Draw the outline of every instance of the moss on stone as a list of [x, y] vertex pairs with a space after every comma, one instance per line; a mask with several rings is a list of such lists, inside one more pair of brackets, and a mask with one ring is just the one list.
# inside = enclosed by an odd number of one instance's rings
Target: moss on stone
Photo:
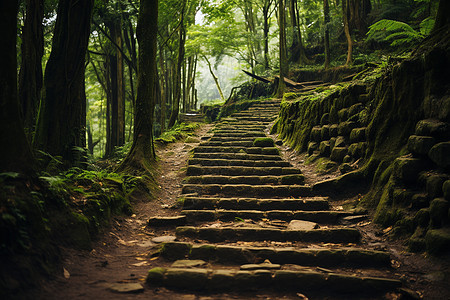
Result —
[[147, 273], [146, 282], [147, 284], [152, 285], [160, 285], [163, 283], [165, 274], [166, 273], [166, 269], [161, 267], [155, 267], [157, 268], [153, 268]]
[[253, 146], [256, 147], [274, 147], [274, 142], [272, 138], [266, 137], [258, 137], [260, 138], [256, 138], [253, 142]]

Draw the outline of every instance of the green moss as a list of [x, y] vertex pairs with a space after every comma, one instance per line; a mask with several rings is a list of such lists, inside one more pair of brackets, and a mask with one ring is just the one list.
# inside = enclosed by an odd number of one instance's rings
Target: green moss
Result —
[[334, 162], [327, 158], [321, 157], [323, 158], [319, 158], [316, 163], [316, 171], [320, 174], [325, 174], [333, 171], [337, 169], [338, 165], [336, 162]]
[[166, 269], [165, 268], [157, 267], [156, 268], [152, 268], [148, 273], [146, 279], [146, 283], [150, 285], [159, 285], [163, 282], [166, 271]]
[[261, 138], [256, 138], [253, 142], [253, 146], [256, 147], [274, 147], [274, 143], [272, 138], [266, 137], [259, 137]]

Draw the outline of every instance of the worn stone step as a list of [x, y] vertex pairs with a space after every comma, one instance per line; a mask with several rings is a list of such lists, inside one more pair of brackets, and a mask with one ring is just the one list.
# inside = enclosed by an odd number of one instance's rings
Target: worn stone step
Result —
[[216, 138], [220, 138], [225, 137], [229, 138], [230, 137], [234, 137], [245, 138], [245, 137], [249, 138], [264, 137], [266, 136], [264, 132], [262, 131], [240, 131], [240, 132], [228, 130], [229, 131], [221, 131], [215, 132], [213, 137]]
[[255, 139], [247, 140], [237, 139], [239, 140], [223, 141], [225, 140], [219, 141], [210, 140], [205, 142], [200, 143], [200, 147], [216, 146], [227, 147], [236, 147], [234, 146], [243, 147], [252, 147], [253, 145], [253, 140]]
[[237, 185], [226, 185], [212, 184], [208, 185], [202, 184], [185, 184], [182, 188], [182, 194], [191, 194], [195, 193], [199, 195], [219, 195], [232, 196], [259, 197], [263, 198], [282, 197], [304, 197], [313, 196], [314, 194], [310, 186], [293, 185], [243, 185], [245, 184]]
[[158, 268], [151, 269], [148, 273], [146, 281], [151, 286], [162, 286], [174, 289], [178, 289], [196, 291], [208, 291], [212, 292], [223, 291], [254, 291], [264, 290], [309, 292], [326, 290], [329, 293], [342, 293], [354, 295], [355, 293], [369, 295], [373, 297], [375, 293], [383, 293], [394, 290], [402, 285], [400, 280], [386, 278], [368, 277], [361, 277], [353, 275], [334, 273], [327, 273], [307, 270], [303, 271], [285, 270], [259, 270], [249, 271], [233, 269], [214, 269], [192, 268]]
[[263, 123], [265, 122], [269, 122], [273, 121], [276, 117], [276, 116], [271, 117], [255, 116], [238, 116], [233, 118], [235, 118], [235, 120], [233, 121], [237, 122], [248, 121], [255, 122], [259, 122]]
[[194, 152], [193, 158], [198, 159], [218, 159], [237, 160], [241, 160], [268, 161], [282, 161], [282, 159], [278, 154], [272, 155], [255, 154], [241, 153], [225, 153], [221, 152], [219, 153], [209, 152], [211, 153], [206, 152], [202, 153], [196, 152]]
[[170, 217], [162, 216], [163, 217], [159, 216], [149, 218], [148, 223], [149, 227], [173, 226], [177, 226], [186, 225], [187, 219], [186, 215], [179, 215], [177, 216], [168, 216]]
[[250, 160], [228, 159], [218, 159], [196, 158], [192, 158], [188, 160], [188, 165], [214, 166], [235, 166], [258, 167], [291, 167], [291, 163], [284, 161], [259, 160]]
[[238, 264], [261, 263], [268, 259], [271, 263], [280, 264], [294, 264], [304, 266], [337, 267], [382, 267], [389, 268], [391, 265], [390, 253], [383, 251], [370, 250], [353, 247], [329, 248], [303, 248], [299, 249], [292, 247], [285, 248], [281, 247], [248, 247], [225, 245], [203, 244], [194, 244], [183, 242], [167, 242], [161, 248], [160, 255], [166, 259], [173, 260], [186, 258], [193, 259], [197, 259], [224, 264]]
[[189, 176], [212, 175], [242, 176], [249, 176], [254, 175], [258, 176], [269, 175], [274, 175], [278, 176], [285, 175], [301, 174], [301, 171], [299, 169], [292, 167], [256, 167], [234, 166], [207, 166], [189, 165], [187, 169], [186, 175]]
[[218, 220], [223, 221], [232, 221], [238, 218], [242, 219], [261, 220], [265, 219], [276, 220], [280, 220], [288, 222], [294, 220], [300, 220], [313, 222], [323, 224], [337, 224], [341, 218], [348, 216], [353, 215], [354, 211], [302, 211], [280, 210], [270, 210], [266, 211], [250, 210], [185, 210], [181, 211], [181, 214], [186, 216], [187, 222], [192, 223], [205, 221], [205, 222]]
[[279, 155], [279, 151], [278, 148], [274, 147], [245, 147], [231, 146], [227, 147], [215, 146], [199, 146], [194, 149], [194, 153], [212, 153], [210, 152], [217, 153], [221, 152], [230, 153], [245, 153], [252, 154], [273, 155]]
[[328, 210], [330, 207], [327, 197], [316, 197], [296, 199], [268, 199], [246, 198], [216, 198], [194, 197], [186, 197], [182, 199], [184, 209], [230, 209], [234, 210], [241, 209], [266, 211], [269, 210], [292, 210], [311, 211]]
[[[187, 176], [183, 181], [183, 183], [192, 184], [246, 184], [263, 185], [267, 184], [274, 185], [285, 185], [289, 184], [296, 185], [300, 185], [304, 183], [304, 176], [301, 174], [292, 174], [294, 175], [272, 176], [274, 175], [254, 176], [237, 176], [215, 175]], [[263, 168], [264, 170], [270, 168]]]
[[211, 132], [215, 132], [223, 130], [230, 131], [238, 131], [236, 132], [243, 131], [263, 131], [267, 128], [266, 127], [265, 125], [261, 125], [249, 124], [245, 125], [241, 124], [240, 126], [235, 124], [222, 123], [218, 123], [211, 131]]
[[245, 118], [249, 117], [256, 118], [263, 118], [263, 119], [267, 118], [271, 118], [276, 117], [276, 114], [271, 112], [265, 112], [257, 110], [253, 110], [255, 111], [249, 111], [237, 112], [232, 114], [231, 117], [236, 118]]
[[233, 241], [278, 241], [282, 242], [287, 241], [313, 242], [334, 243], [355, 243], [359, 242], [361, 236], [358, 230], [353, 228], [335, 228], [304, 230], [287, 230], [267, 228], [245, 227], [218, 227], [220, 228], [211, 227], [181, 226], [176, 228], [176, 234], [177, 238], [181, 238], [186, 237], [214, 242]]

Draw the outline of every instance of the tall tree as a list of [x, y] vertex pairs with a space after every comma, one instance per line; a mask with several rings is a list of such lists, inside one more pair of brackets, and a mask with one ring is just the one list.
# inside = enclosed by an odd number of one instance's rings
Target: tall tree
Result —
[[446, 0], [440, 0], [436, 17], [435, 26], [434, 24], [433, 32], [435, 32], [443, 28], [450, 26], [450, 1]]
[[325, 69], [329, 68], [330, 62], [330, 40], [329, 35], [330, 29], [329, 31], [330, 21], [330, 11], [329, 4], [328, 0], [323, 0], [324, 21], [324, 40], [325, 60], [324, 67]]
[[56, 156], [60, 156], [66, 161], [73, 163], [79, 158], [74, 151], [74, 147], [85, 147], [86, 107], [86, 100], [84, 79], [85, 73], [85, 58], [90, 32], [91, 17], [93, 6], [93, 0], [80, 1], [76, 0], [60, 0], [58, 5], [57, 16], [51, 53], [45, 70], [44, 83], [44, 95], [40, 107], [34, 143], [35, 147]]
[[0, 172], [20, 172], [30, 174], [32, 173], [34, 164], [30, 148], [25, 135], [19, 112], [19, 105], [17, 95], [17, 51], [16, 47], [17, 33], [17, 22], [18, 0], [0, 1], [0, 28], [2, 28], [2, 42], [0, 45], [0, 54], [2, 58], [0, 61], [0, 131], [0, 157]]
[[291, 19], [290, 17], [291, 22], [292, 34], [293, 37], [291, 46], [290, 47], [290, 54], [289, 61], [294, 63], [298, 63], [302, 65], [310, 63], [310, 61], [307, 57], [305, 51], [302, 38], [300, 26], [299, 21], [299, 17], [297, 0], [290, 0], [289, 8]]
[[30, 137], [34, 129], [43, 81], [42, 62], [42, 58], [44, 51], [44, 41], [42, 20], [44, 15], [44, 0], [26, 0], [26, 13], [23, 30], [22, 39], [22, 60], [19, 75], [19, 101], [24, 125]]
[[347, 49], [347, 53], [346, 66], [350, 65], [352, 63], [352, 59], [353, 43], [350, 30], [350, 26], [349, 22], [350, 18], [350, 1], [352, 0], [342, 0], [342, 11], [343, 17], [344, 31], [347, 41], [348, 48]]
[[279, 79], [277, 91], [277, 97], [282, 99], [284, 92], [285, 88], [285, 84], [284, 79], [288, 73], [287, 53], [286, 38], [286, 33], [285, 26], [286, 28], [285, 7], [285, 0], [279, 0], [278, 12], [279, 34], [279, 61], [280, 59], [279, 66]]
[[270, 18], [273, 11], [273, 10], [270, 9], [274, 0], [264, 0], [262, 9], [263, 15], [263, 30], [264, 52], [264, 67], [266, 70], [269, 69], [269, 40]]
[[137, 96], [135, 113], [133, 143], [130, 151], [122, 163], [119, 169], [133, 168], [147, 171], [151, 171], [151, 165], [155, 158], [155, 154], [153, 142], [153, 115], [156, 96], [156, 82], [157, 78], [156, 73], [156, 62], [158, 18], [158, 0], [140, 0], [140, 8], [137, 29], [137, 35], [139, 47], [138, 63], [139, 63], [137, 83]]

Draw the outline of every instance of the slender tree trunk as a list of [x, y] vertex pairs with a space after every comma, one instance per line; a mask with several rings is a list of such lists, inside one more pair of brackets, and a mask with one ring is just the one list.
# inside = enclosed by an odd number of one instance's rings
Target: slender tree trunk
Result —
[[266, 8], [266, 3], [269, 3], [269, 0], [265, 0], [263, 15], [264, 20], [263, 23], [263, 30], [264, 50], [264, 66], [265, 70], [269, 70], [269, 49], [268, 45], [269, 43], [268, 39], [269, 31], [269, 21], [268, 12], [270, 7], [268, 5]]
[[278, 18], [279, 26], [279, 40], [280, 72], [280, 79], [278, 84], [277, 93], [277, 98], [282, 98], [284, 93], [285, 87], [284, 79], [288, 73], [288, 69], [286, 48], [286, 36], [285, 27], [286, 23], [285, 18], [285, 0], [279, 0]]
[[172, 106], [171, 114], [168, 126], [169, 128], [173, 127], [178, 119], [179, 111], [180, 107], [181, 93], [181, 73], [182, 65], [184, 60], [185, 42], [186, 35], [184, 21], [184, 11], [185, 7], [184, 6], [181, 15], [179, 37], [178, 59], [174, 84], [174, 102]]
[[289, 8], [291, 17], [291, 24], [293, 36], [293, 40], [292, 44], [290, 48], [290, 54], [289, 61], [295, 63], [303, 64], [307, 64], [310, 62], [306, 55], [301, 35], [301, 31], [299, 26], [298, 11], [297, 4], [297, 0], [290, 0], [290, 4]]
[[165, 133], [166, 113], [167, 98], [166, 95], [166, 73], [164, 61], [164, 51], [162, 47], [160, 45], [159, 50], [159, 54], [160, 74], [161, 74], [160, 78], [161, 84], [160, 83], [161, 89], [161, 117], [160, 121], [161, 129], [161, 135], [164, 131]]
[[330, 62], [330, 50], [329, 31], [330, 21], [329, 8], [329, 4], [328, 0], [324, 0], [323, 8], [324, 10], [324, 24], [325, 28], [324, 37], [325, 60], [324, 67], [325, 69], [329, 68]]
[[85, 147], [86, 140], [85, 135], [86, 124], [82, 122], [85, 118], [85, 92], [84, 87], [85, 65], [85, 56], [89, 38], [91, 17], [93, 6], [93, 0], [80, 1], [76, 0], [61, 0], [58, 5], [58, 11], [51, 54], [45, 70], [44, 91], [45, 95], [41, 102], [36, 133], [34, 141], [37, 148], [56, 156], [61, 156], [65, 160], [73, 163], [79, 158], [74, 151], [74, 147]]
[[158, 20], [158, 0], [140, 0], [140, 10], [138, 19], [137, 34], [139, 46], [139, 63], [137, 85], [137, 93], [133, 142], [131, 149], [127, 156], [121, 164], [119, 170], [124, 170], [128, 168], [143, 170], [147, 172], [152, 172], [152, 164], [155, 159], [155, 154], [153, 142], [153, 116], [156, 93], [156, 43]]
[[352, 64], [352, 56], [353, 44], [350, 32], [349, 23], [349, 14], [350, 16], [349, 1], [351, 0], [343, 0], [342, 3], [343, 20], [344, 26], [344, 30], [347, 41], [348, 48], [347, 53], [347, 58], [345, 66], [348, 66]]
[[23, 28], [22, 45], [22, 61], [19, 76], [19, 102], [21, 105], [21, 113], [24, 126], [31, 141], [31, 134], [34, 130], [40, 98], [43, 82], [42, 59], [44, 51], [43, 27], [42, 22], [44, 14], [44, 5], [43, 0], [26, 0], [26, 14], [25, 23]]
[[218, 91], [221, 98], [221, 101], [225, 101], [224, 95], [219, 83], [218, 78], [214, 73], [210, 62], [206, 56], [203, 56], [208, 65], [211, 76], [212, 76], [215, 83]]
[[0, 28], [2, 28], [2, 42], [0, 45], [0, 54], [2, 58], [0, 61], [0, 151], [0, 172], [17, 172], [24, 173], [28, 175], [34, 175], [34, 160], [26, 137], [24, 131], [20, 116], [18, 99], [17, 94], [17, 51], [16, 47], [17, 35], [17, 23], [18, 1], [12, 0], [0, 1]]

